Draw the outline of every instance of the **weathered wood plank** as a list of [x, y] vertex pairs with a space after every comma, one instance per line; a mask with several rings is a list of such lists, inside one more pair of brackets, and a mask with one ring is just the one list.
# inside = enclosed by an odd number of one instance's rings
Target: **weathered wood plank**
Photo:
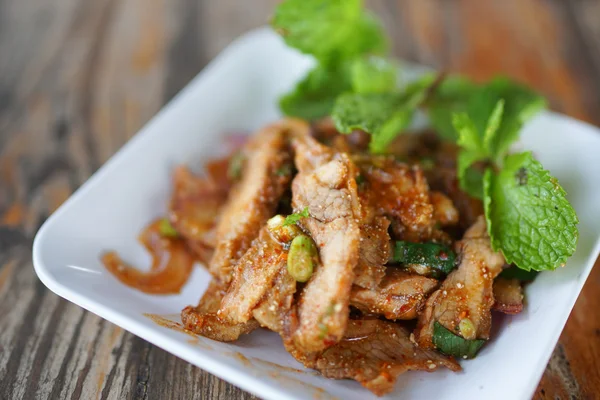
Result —
[[[57, 0], [49, 3], [32, 0], [0, 0], [0, 327], [0, 398], [216, 398], [254, 398], [246, 393], [67, 302], [47, 291], [34, 275], [30, 255], [32, 238], [43, 221], [79, 186], [226, 45], [246, 30], [266, 23], [276, 0], [254, 0], [251, 6], [244, 0], [95, 0]], [[600, 125], [600, 0], [558, 0], [456, 1], [436, 0], [406, 1], [368, 0], [369, 6], [381, 16], [394, 41], [393, 51], [396, 56], [484, 79], [497, 73], [505, 73], [532, 85], [550, 98], [553, 108]], [[596, 267], [584, 288], [536, 394], [536, 398], [593, 398], [600, 383], [600, 325], [591, 317], [600, 307], [600, 270]]]

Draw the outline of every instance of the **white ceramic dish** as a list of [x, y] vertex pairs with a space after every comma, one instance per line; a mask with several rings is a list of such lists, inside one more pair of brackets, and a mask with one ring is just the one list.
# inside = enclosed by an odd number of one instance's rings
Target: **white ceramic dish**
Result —
[[[173, 296], [149, 296], [124, 286], [103, 269], [98, 257], [104, 250], [113, 249], [137, 266], [148, 265], [150, 259], [136, 240], [137, 233], [152, 219], [164, 213], [170, 189], [170, 174], [175, 164], [186, 163], [198, 168], [217, 152], [226, 132], [254, 130], [279, 117], [275, 99], [311, 66], [308, 60], [285, 47], [278, 37], [266, 28], [245, 35], [234, 42], [61, 207], [43, 226], [35, 238], [33, 256], [36, 272], [45, 285], [59, 295], [184, 359], [246, 390], [268, 399], [303, 399], [318, 398], [365, 399], [375, 397], [355, 382], [328, 380], [304, 369], [283, 348], [277, 334], [259, 330], [232, 344], [224, 344], [202, 338], [194, 339], [181, 332], [163, 327], [146, 317], [145, 313], [159, 314], [176, 321], [183, 306], [197, 303], [210, 277], [205, 271], [197, 267], [181, 294]], [[527, 289], [527, 304], [524, 312], [512, 318], [495, 319], [495, 336], [475, 360], [463, 362], [464, 372], [441, 371], [434, 373], [410, 372], [401, 376], [395, 390], [388, 398], [419, 399], [527, 399], [533, 393], [570, 312], [599, 251], [600, 223], [600, 184], [600, 129], [553, 113], [543, 113], [526, 126], [521, 141], [522, 147], [532, 149], [542, 162], [562, 183], [581, 220], [579, 246], [566, 267], [552, 273], [543, 273]]]

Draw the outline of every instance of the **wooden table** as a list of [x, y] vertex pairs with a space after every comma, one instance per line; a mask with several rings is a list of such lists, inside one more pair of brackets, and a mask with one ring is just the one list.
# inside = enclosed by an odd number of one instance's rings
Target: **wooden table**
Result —
[[[0, 0], [0, 398], [180, 398], [241, 399], [254, 397], [230, 385], [54, 295], [34, 275], [31, 258], [32, 237], [47, 217], [223, 48], [241, 33], [265, 23], [276, 0], [53, 0]], [[423, 0], [403, 1], [380, 0], [368, 2], [380, 14], [394, 40], [393, 52], [399, 57], [483, 79], [501, 72], [528, 83], [548, 97], [554, 109], [600, 126], [600, 0], [516, 0], [480, 1]], [[600, 269], [596, 267], [583, 290], [536, 393], [535, 399], [595, 399], [600, 387]]]

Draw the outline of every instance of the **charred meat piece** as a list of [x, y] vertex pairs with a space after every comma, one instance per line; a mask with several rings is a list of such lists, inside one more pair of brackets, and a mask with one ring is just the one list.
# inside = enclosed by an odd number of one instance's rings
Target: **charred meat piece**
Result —
[[212, 256], [213, 249], [216, 245], [215, 236], [215, 230], [220, 209], [226, 200], [230, 185], [226, 177], [222, 175], [222, 170], [227, 168], [226, 159], [213, 162], [207, 166], [207, 177], [198, 177], [194, 175], [185, 167], [178, 167], [173, 174], [174, 187], [169, 207], [169, 220], [178, 233], [185, 239], [187, 244], [196, 254], [202, 263], [207, 264]]
[[279, 173], [283, 167], [291, 162], [286, 146], [287, 128], [281, 124], [273, 124], [264, 129], [252, 138], [244, 149], [245, 159], [243, 169], [244, 173], [240, 181], [232, 189], [216, 230], [217, 245], [210, 263], [210, 270], [214, 277], [225, 283], [229, 283], [232, 278], [231, 272], [234, 264], [246, 251], [268, 219], [274, 214], [280, 199], [291, 179], [291, 174], [285, 174]]
[[385, 275], [386, 271], [385, 265], [388, 261], [391, 255], [390, 237], [388, 231], [390, 223], [388, 219], [384, 217], [375, 217], [371, 223], [360, 226], [359, 260], [355, 269], [355, 277], [354, 284], [360, 287], [373, 289], [377, 287]]
[[292, 308], [294, 299], [294, 295], [296, 291], [296, 282], [293, 277], [289, 274], [284, 265], [277, 275], [274, 285], [269, 290], [258, 306], [253, 311], [254, 318], [259, 322], [261, 326], [271, 330], [280, 334], [284, 334], [284, 328], [283, 326], [288, 314]]
[[458, 210], [454, 206], [452, 200], [444, 194], [435, 190], [430, 193], [430, 200], [432, 204], [433, 208], [433, 217], [436, 222], [442, 226], [449, 226], [456, 225], [459, 220], [459, 214]]
[[251, 320], [245, 323], [235, 324], [224, 322], [217, 316], [221, 301], [226, 291], [222, 283], [212, 280], [197, 307], [189, 306], [183, 309], [181, 316], [184, 327], [198, 334], [214, 340], [226, 342], [237, 340], [243, 334], [249, 333], [260, 326], [257, 321]]
[[365, 179], [364, 186], [360, 192], [362, 204], [370, 204], [375, 214], [389, 217], [392, 222], [392, 227], [397, 239], [415, 242], [437, 240], [444, 237], [444, 233], [436, 228], [436, 220], [434, 216], [434, 207], [431, 200], [427, 181], [420, 167], [402, 163], [389, 156], [361, 156], [353, 157], [360, 169], [360, 174]]
[[523, 309], [523, 289], [520, 281], [516, 279], [507, 279], [499, 277], [494, 281], [493, 288], [494, 299], [495, 301], [493, 308], [494, 311], [498, 311], [507, 314], [519, 314]]
[[221, 319], [234, 323], [240, 323], [247, 322], [252, 316], [252, 312], [255, 307], [272, 286], [279, 272], [286, 267], [287, 254], [282, 244], [273, 238], [267, 226], [263, 226], [258, 238], [254, 240], [251, 246], [237, 263], [234, 269], [233, 279], [229, 288], [221, 303], [218, 314]]
[[458, 334], [467, 340], [478, 339], [488, 339], [491, 326], [491, 308], [494, 303], [493, 286], [494, 280], [501, 271], [505, 261], [502, 255], [492, 250], [484, 219], [481, 215], [476, 223], [468, 229], [461, 241], [456, 244], [458, 254], [461, 261], [458, 268], [448, 275], [442, 285], [427, 301], [425, 311], [420, 315], [416, 333], [418, 343], [423, 347], [430, 348], [434, 346], [432, 340], [434, 325], [436, 321], [449, 330]]
[[377, 289], [367, 289], [361, 288], [355, 285], [352, 289], [350, 300], [351, 305], [366, 313], [382, 315], [387, 319], [394, 320], [405, 320], [417, 318], [418, 313], [424, 308], [427, 297], [431, 293], [439, 286], [439, 282], [435, 279], [429, 278], [423, 276], [407, 273], [392, 267], [390, 267], [385, 277]]
[[296, 165], [299, 172], [292, 184], [293, 197], [292, 202], [294, 210], [298, 211], [308, 208], [310, 217], [302, 219], [300, 224], [311, 236], [319, 250], [320, 263], [305, 287], [300, 297], [298, 308], [299, 326], [293, 334], [293, 342], [304, 351], [318, 351], [341, 339], [345, 330], [349, 312], [349, 296], [359, 255], [360, 232], [359, 228], [360, 206], [357, 195], [355, 178], [356, 174], [354, 165], [344, 153], [336, 153], [317, 142], [311, 136], [294, 137], [292, 142], [295, 152]]
[[348, 322], [348, 329], [342, 341], [322, 352], [310, 366], [320, 371], [325, 377], [337, 379], [353, 379], [377, 395], [381, 396], [392, 391], [398, 376], [409, 370], [420, 370], [432, 372], [442, 366], [458, 372], [461, 367], [453, 359], [442, 355], [436, 351], [419, 348], [409, 337], [410, 333], [406, 328], [391, 322], [379, 320], [353, 320]]

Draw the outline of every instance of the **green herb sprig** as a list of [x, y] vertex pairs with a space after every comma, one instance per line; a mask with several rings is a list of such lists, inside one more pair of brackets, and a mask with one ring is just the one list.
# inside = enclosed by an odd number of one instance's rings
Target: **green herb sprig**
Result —
[[[507, 261], [526, 271], [552, 270], [563, 264], [574, 252], [578, 238], [577, 217], [558, 182], [528, 153], [508, 155], [510, 147], [518, 139], [522, 126], [546, 105], [545, 99], [526, 87], [501, 76], [483, 84], [477, 84], [460, 76], [448, 76], [441, 80], [430, 74], [401, 88], [397, 65], [386, 57], [388, 41], [379, 22], [363, 8], [362, 0], [285, 0], [276, 9], [272, 24], [289, 46], [314, 57], [316, 65], [294, 88], [280, 99], [280, 107], [285, 114], [312, 120], [331, 115], [338, 131], [345, 134], [360, 129], [372, 135], [369, 148], [372, 153], [384, 153], [392, 141], [409, 127], [417, 109], [425, 109], [433, 127], [443, 139], [455, 142], [461, 147], [457, 161], [457, 175], [460, 187], [471, 195], [483, 200], [487, 225], [493, 248], [502, 251]], [[302, 215], [289, 217], [295, 223]]]

